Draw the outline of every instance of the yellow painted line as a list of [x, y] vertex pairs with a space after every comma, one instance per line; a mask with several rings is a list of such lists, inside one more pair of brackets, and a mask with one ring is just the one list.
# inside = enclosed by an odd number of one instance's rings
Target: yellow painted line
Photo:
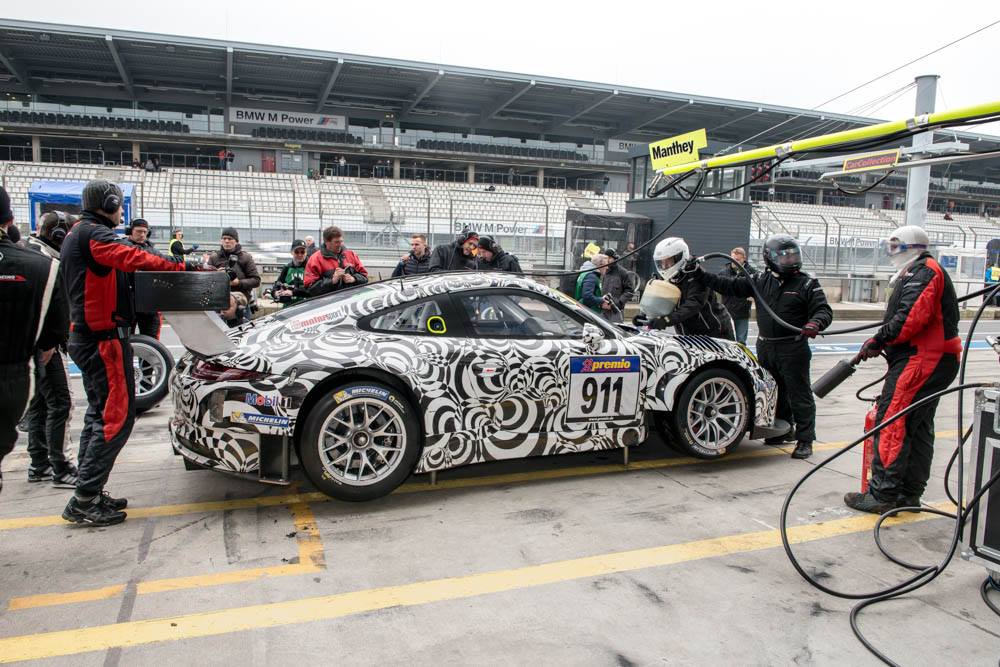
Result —
[[[248, 582], [266, 578], [295, 576], [317, 572], [325, 569], [325, 555], [322, 541], [315, 518], [307, 504], [298, 502], [290, 507], [295, 526], [298, 551], [298, 563], [192, 576], [145, 581], [136, 583], [136, 593], [139, 595]], [[12, 598], [8, 604], [8, 610], [13, 611], [115, 598], [124, 594], [126, 588], [124, 583], [95, 589], [66, 593], [50, 593]]]
[[[156, 643], [222, 635], [243, 631], [329, 620], [394, 607], [415, 606], [541, 586], [728, 555], [772, 549], [781, 545], [779, 531], [773, 530], [725, 536], [678, 544], [598, 555], [530, 566], [289, 601], [246, 606], [208, 612], [11, 637], [0, 639], [0, 663], [33, 660]], [[865, 515], [789, 528], [789, 540], [796, 544], [871, 530], [877, 517]], [[910, 514], [891, 521], [891, 526], [937, 518], [926, 514]]]
[[[411, 482], [398, 487], [392, 494], [418, 493], [539, 481], [685, 466], [712, 464], [723, 464], [727, 462], [788, 455], [790, 448], [767, 447], [762, 449], [738, 450], [720, 459], [708, 460], [685, 457], [632, 462], [627, 466], [616, 464], [581, 466], [562, 469], [533, 471], [443, 480], [434, 485], [421, 482]], [[310, 492], [273, 496], [157, 506], [146, 508], [128, 509], [129, 518], [144, 518], [220, 512], [230, 510], [289, 505], [300, 503], [328, 502], [333, 499], [319, 492]], [[0, 519], [0, 531], [61, 525], [67, 524], [59, 515]], [[849, 441], [839, 441], [814, 445], [814, 452], [830, 451], [845, 446]], [[957, 430], [935, 432], [938, 438], [955, 437]], [[606, 450], [613, 453], [620, 450]]]

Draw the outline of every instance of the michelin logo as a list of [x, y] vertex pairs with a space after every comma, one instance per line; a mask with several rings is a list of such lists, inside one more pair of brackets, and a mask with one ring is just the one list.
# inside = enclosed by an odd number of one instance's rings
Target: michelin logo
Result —
[[267, 415], [256, 413], [250, 413], [234, 412], [232, 416], [236, 420], [240, 420], [248, 424], [280, 428], [287, 428], [290, 423], [289, 417], [273, 415]]

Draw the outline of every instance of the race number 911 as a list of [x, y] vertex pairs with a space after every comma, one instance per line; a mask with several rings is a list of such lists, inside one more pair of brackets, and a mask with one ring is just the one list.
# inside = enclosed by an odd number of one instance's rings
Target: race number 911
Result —
[[631, 418], [637, 414], [640, 373], [639, 356], [572, 356], [570, 360], [570, 382], [568, 420], [585, 421], [599, 419]]

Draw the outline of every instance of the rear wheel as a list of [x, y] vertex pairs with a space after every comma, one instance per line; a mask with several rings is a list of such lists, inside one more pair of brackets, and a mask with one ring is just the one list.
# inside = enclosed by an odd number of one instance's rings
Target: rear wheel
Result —
[[133, 353], [134, 391], [134, 402], [136, 413], [142, 413], [155, 407], [168, 394], [170, 373], [174, 365], [174, 360], [170, 352], [160, 341], [148, 336], [136, 335], [129, 338]]
[[322, 492], [337, 499], [352, 501], [372, 500], [388, 494], [402, 483], [414, 469], [420, 452], [419, 431], [416, 414], [405, 397], [394, 389], [380, 383], [358, 382], [339, 387], [317, 403], [306, 418], [299, 450], [303, 470], [311, 482]]
[[723, 456], [741, 442], [747, 431], [750, 412], [750, 401], [742, 382], [732, 371], [716, 368], [710, 368], [697, 373], [685, 386], [678, 396], [672, 412], [665, 420], [669, 427], [665, 437], [673, 439], [671, 445], [690, 455], [704, 459], [714, 459]]

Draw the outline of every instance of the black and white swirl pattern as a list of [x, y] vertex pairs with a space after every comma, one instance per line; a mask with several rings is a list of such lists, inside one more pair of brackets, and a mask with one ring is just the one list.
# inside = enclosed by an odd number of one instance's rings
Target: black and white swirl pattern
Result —
[[[738, 345], [701, 336], [674, 336], [658, 332], [627, 334], [600, 342], [599, 355], [639, 355], [641, 363], [638, 415], [598, 424], [568, 421], [569, 364], [553, 360], [567, 358], [567, 341], [548, 339], [471, 339], [451, 336], [401, 335], [363, 330], [356, 325], [361, 317], [435, 295], [492, 287], [528, 290], [565, 303], [576, 303], [536, 282], [508, 274], [474, 273], [423, 276], [372, 284], [328, 298], [320, 298], [229, 332], [238, 349], [212, 360], [219, 363], [268, 375], [264, 381], [215, 383], [199, 381], [190, 376], [190, 357], [181, 360], [172, 381], [178, 430], [218, 457], [219, 466], [238, 472], [252, 472], [257, 464], [259, 441], [255, 433], [291, 434], [306, 396], [331, 373], [354, 368], [379, 369], [408, 384], [422, 420], [424, 446], [416, 469], [418, 473], [488, 461], [617, 448], [641, 442], [647, 435], [646, 411], [670, 411], [678, 388], [693, 373], [708, 363], [723, 361], [741, 367], [753, 385], [756, 424], [772, 423], [776, 400], [775, 381]], [[227, 415], [242, 409], [288, 419], [288, 428], [241, 425], [237, 432], [214, 423], [209, 414], [209, 395], [222, 387], [226, 391], [224, 411]], [[241, 391], [265, 397], [267, 408], [240, 405]], [[574, 355], [586, 352], [578, 342]]]

